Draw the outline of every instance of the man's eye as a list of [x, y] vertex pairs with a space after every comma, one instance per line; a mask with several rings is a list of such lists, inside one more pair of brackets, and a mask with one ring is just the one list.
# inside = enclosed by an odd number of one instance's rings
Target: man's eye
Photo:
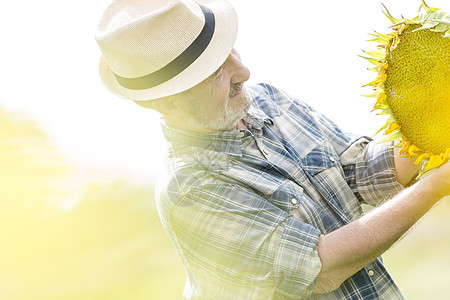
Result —
[[213, 77], [216, 78], [220, 76], [222, 72], [223, 68], [222, 66], [220, 67], [213, 73]]

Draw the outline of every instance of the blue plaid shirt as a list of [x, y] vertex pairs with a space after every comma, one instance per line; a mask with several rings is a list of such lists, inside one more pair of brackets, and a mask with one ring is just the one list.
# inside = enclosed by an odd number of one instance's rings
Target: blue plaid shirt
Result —
[[187, 280], [183, 296], [187, 299], [373, 299], [396, 299], [404, 298], [383, 265], [381, 258], [375, 260], [346, 281], [334, 292], [324, 295], [312, 294], [321, 265], [317, 249], [318, 235], [328, 233], [360, 217], [363, 203], [374, 205], [391, 197], [403, 188], [395, 179], [392, 150], [385, 144], [375, 144], [370, 138], [345, 134], [329, 120], [305, 104], [270, 85], [261, 84], [247, 88], [253, 104], [244, 120], [249, 129], [215, 133], [197, 133], [169, 128], [162, 122], [163, 131], [170, 145], [167, 163], [167, 175], [161, 180], [157, 190], [157, 205], [162, 222], [186, 268]]

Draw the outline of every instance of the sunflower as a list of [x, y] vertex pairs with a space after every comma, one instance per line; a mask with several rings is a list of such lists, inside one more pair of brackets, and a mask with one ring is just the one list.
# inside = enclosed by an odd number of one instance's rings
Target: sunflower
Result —
[[412, 19], [395, 19], [385, 7], [383, 12], [391, 23], [392, 32], [386, 34], [375, 32], [371, 40], [379, 44], [378, 49], [373, 51], [363, 51], [370, 57], [364, 57], [376, 66], [368, 70], [378, 73], [376, 78], [365, 86], [373, 86], [374, 92], [366, 96], [376, 98], [374, 108], [379, 114], [389, 116], [387, 122], [378, 132], [382, 131], [389, 136], [381, 142], [398, 140], [399, 154], [407, 156], [411, 159], [415, 158], [415, 164], [422, 164], [422, 173], [440, 166], [449, 160], [450, 152], [450, 15], [439, 8], [429, 7], [423, 0], [418, 16]]

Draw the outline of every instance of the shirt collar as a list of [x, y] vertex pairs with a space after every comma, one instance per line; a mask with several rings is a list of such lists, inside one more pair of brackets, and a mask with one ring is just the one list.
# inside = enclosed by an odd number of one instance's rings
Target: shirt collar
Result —
[[[172, 147], [177, 148], [187, 146], [202, 148], [213, 151], [220, 152], [232, 155], [242, 156], [242, 146], [241, 139], [251, 134], [245, 130], [238, 130], [209, 133], [202, 133], [178, 129], [168, 126], [162, 118], [161, 120], [161, 126], [165, 137]], [[270, 118], [260, 110], [256, 108], [252, 105], [244, 119], [244, 121], [251, 132], [262, 129], [265, 124], [273, 124], [272, 118]]]
[[244, 121], [249, 129], [249, 130], [253, 131], [253, 129], [256, 130], [260, 130], [265, 126], [263, 125], [267, 124], [273, 125], [273, 120], [269, 117], [261, 110], [253, 106], [251, 106], [246, 116], [244, 117]]

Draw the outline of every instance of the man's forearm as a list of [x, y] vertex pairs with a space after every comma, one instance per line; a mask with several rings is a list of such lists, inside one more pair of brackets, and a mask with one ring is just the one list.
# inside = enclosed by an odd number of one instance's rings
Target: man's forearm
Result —
[[318, 246], [319, 255], [322, 262], [322, 268], [314, 292], [319, 293], [326, 293], [338, 288], [340, 284], [383, 253], [388, 249], [410, 228], [437, 202], [444, 196], [448, 194], [448, 188], [444, 188], [449, 183], [447, 179], [440, 180], [438, 176], [450, 177], [450, 169], [448, 165], [443, 170], [439, 170], [401, 193], [391, 200], [378, 207], [359, 219], [339, 229], [320, 238]]

